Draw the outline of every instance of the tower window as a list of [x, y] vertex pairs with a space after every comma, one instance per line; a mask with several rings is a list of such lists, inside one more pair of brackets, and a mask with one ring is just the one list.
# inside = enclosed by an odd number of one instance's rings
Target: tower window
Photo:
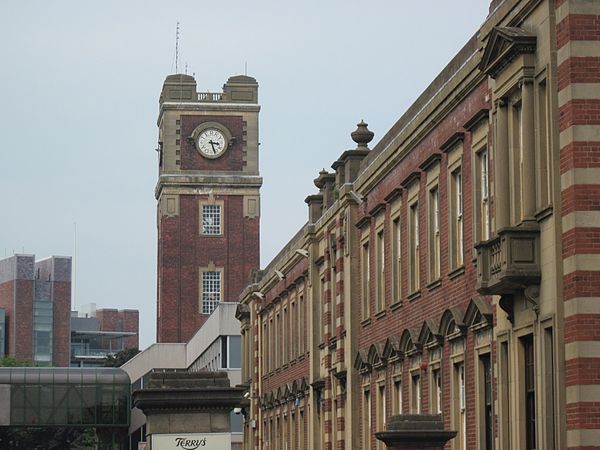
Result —
[[206, 271], [202, 273], [202, 314], [211, 314], [220, 302], [221, 300], [221, 272], [217, 271]]
[[222, 223], [221, 216], [221, 205], [208, 204], [204, 204], [202, 207], [202, 234], [207, 235], [222, 235], [221, 224]]

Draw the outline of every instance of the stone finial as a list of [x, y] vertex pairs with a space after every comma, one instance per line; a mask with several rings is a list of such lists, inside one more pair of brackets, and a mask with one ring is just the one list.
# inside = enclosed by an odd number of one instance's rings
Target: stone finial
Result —
[[323, 168], [319, 173], [317, 178], [313, 180], [316, 187], [320, 189], [324, 187], [326, 183], [331, 181], [335, 178], [335, 174], [330, 173]]
[[367, 128], [368, 124], [361, 120], [361, 122], [357, 124], [357, 129], [351, 133], [352, 140], [357, 144], [357, 149], [363, 149], [368, 148], [368, 143], [374, 138], [374, 133]]

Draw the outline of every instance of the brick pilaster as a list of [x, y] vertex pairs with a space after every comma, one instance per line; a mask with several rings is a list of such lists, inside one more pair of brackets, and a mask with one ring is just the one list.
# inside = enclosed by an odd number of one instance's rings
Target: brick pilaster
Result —
[[600, 449], [600, 398], [596, 387], [600, 382], [599, 334], [596, 330], [600, 320], [600, 253], [598, 246], [600, 229], [600, 110], [600, 3], [581, 0], [556, 0], [559, 128], [562, 220], [563, 226], [563, 275], [565, 310], [565, 360], [567, 448]]

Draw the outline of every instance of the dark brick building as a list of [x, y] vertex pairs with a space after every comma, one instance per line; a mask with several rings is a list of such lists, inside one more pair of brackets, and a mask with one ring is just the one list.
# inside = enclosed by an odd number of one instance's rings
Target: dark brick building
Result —
[[385, 431], [390, 415], [441, 414], [445, 430], [457, 431], [447, 449], [600, 449], [600, 251], [600, 113], [600, 2], [587, 0], [493, 0], [481, 28], [371, 150], [367, 147], [373, 136], [362, 122], [352, 136], [357, 148], [343, 152], [332, 165], [333, 172], [322, 171], [314, 181], [319, 192], [307, 198], [309, 221], [267, 266], [261, 277], [243, 291], [237, 313], [242, 325], [242, 381], [248, 385], [251, 402], [245, 427], [246, 449], [383, 449], [375, 433]]
[[0, 317], [5, 318], [2, 324], [3, 333], [0, 337], [3, 341], [3, 354], [32, 361], [38, 366], [69, 366], [70, 354], [71, 258], [55, 256], [36, 261], [34, 255], [17, 255], [0, 260]]
[[258, 158], [258, 85], [255, 79], [245, 76], [236, 76], [228, 79], [221, 93], [197, 93], [195, 80], [191, 75], [169, 75], [165, 80], [160, 98], [159, 127], [159, 176], [156, 188], [158, 240], [157, 342], [187, 342], [202, 325], [219, 302], [237, 301], [241, 291], [248, 282], [251, 272], [259, 267], [259, 220], [260, 216], [259, 191], [262, 181], [259, 175]]

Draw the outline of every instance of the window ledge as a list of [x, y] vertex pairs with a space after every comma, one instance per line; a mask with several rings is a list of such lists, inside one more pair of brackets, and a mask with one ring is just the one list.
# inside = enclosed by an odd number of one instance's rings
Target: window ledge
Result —
[[429, 291], [431, 291], [441, 286], [442, 282], [440, 278], [436, 278], [438, 279], [434, 280], [431, 282], [426, 286]]
[[459, 276], [465, 273], [465, 266], [463, 265], [460, 266], [454, 269], [450, 272], [448, 273], [448, 277], [451, 279], [457, 278]]
[[418, 290], [413, 292], [406, 298], [410, 301], [412, 301], [419, 298], [421, 296], [421, 292], [420, 289]]
[[384, 309], [375, 314], [375, 319], [379, 320], [380, 319], [386, 316], [386, 310]]
[[395, 311], [401, 308], [402, 304], [402, 300], [398, 300], [396, 301], [390, 305], [390, 309], [393, 311]]
[[365, 319], [360, 322], [361, 326], [365, 327], [366, 326], [370, 325], [371, 324], [371, 320], [372, 319], [369, 318]]

